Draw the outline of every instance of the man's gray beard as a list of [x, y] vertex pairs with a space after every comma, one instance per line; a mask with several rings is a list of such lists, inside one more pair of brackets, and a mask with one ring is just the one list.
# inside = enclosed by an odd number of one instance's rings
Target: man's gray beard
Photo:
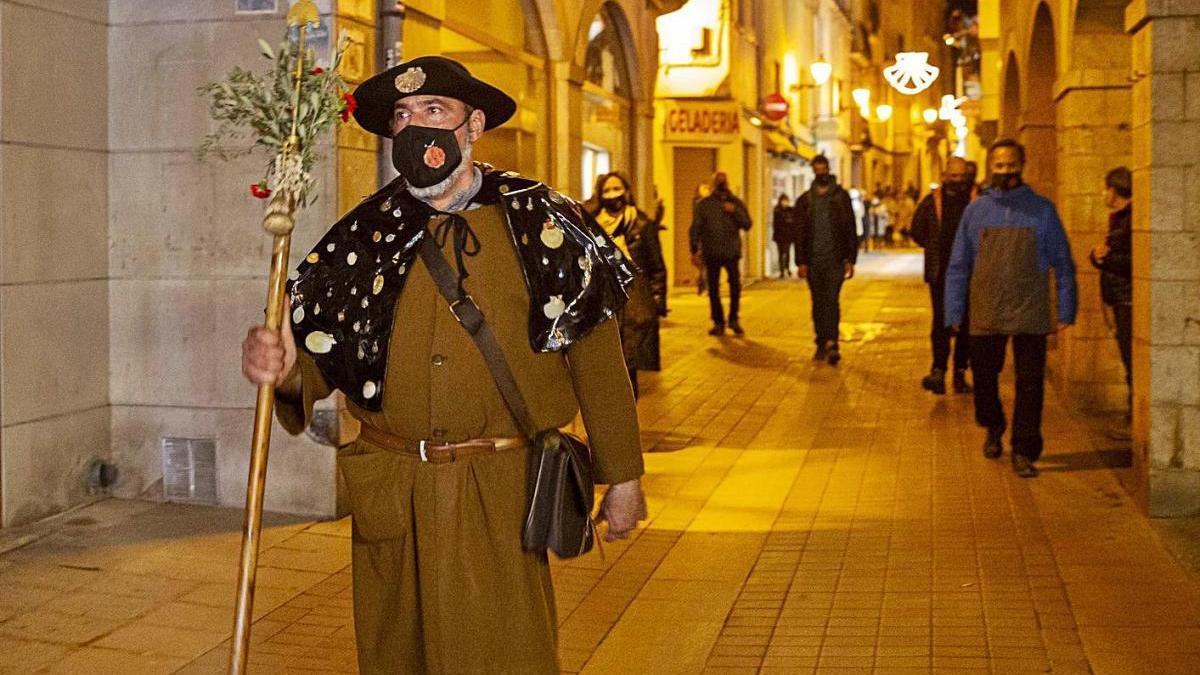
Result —
[[429, 187], [420, 188], [410, 185], [408, 189], [411, 195], [423, 201], [440, 200], [450, 195], [446, 194], [451, 190], [456, 181], [466, 172], [473, 168], [472, 157], [473, 142], [469, 139], [464, 139], [464, 143], [461, 149], [462, 159], [460, 163], [450, 175], [442, 181]]

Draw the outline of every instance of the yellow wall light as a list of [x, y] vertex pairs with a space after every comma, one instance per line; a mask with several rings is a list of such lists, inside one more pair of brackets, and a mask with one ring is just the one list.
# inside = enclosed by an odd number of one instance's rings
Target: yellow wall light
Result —
[[886, 104], [880, 104], [875, 108], [876, 116], [880, 122], [887, 122], [892, 117], [893, 111], [893, 106]]

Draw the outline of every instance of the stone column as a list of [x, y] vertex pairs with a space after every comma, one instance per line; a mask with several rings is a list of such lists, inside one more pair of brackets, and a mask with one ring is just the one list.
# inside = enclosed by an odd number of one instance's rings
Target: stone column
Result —
[[[1080, 408], [1096, 411], [1123, 411], [1126, 404], [1126, 384], [1117, 346], [1100, 298], [1098, 273], [1088, 260], [1089, 252], [1107, 233], [1108, 212], [1102, 200], [1103, 180], [1108, 170], [1129, 163], [1130, 139], [1129, 123], [1131, 102], [1127, 69], [1102, 70], [1086, 68], [1076, 62], [1076, 67], [1064, 77], [1057, 99], [1057, 206], [1070, 240], [1076, 265], [1079, 294], [1079, 314], [1076, 326], [1060, 339], [1059, 382], [1065, 386], [1073, 403]], [[1102, 58], [1111, 59], [1113, 51], [1106, 51]]]
[[1149, 475], [1149, 511], [1155, 515], [1200, 514], [1200, 263], [1200, 159], [1196, 151], [1200, 138], [1200, 13], [1200, 0], [1134, 0], [1125, 11], [1126, 30], [1133, 38], [1133, 129], [1134, 192], [1139, 200], [1134, 211], [1134, 457]]

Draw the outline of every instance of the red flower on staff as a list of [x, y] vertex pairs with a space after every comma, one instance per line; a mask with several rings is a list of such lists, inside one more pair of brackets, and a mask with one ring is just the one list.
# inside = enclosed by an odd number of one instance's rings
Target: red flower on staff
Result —
[[341, 120], [344, 122], [348, 122], [350, 116], [354, 113], [358, 106], [357, 102], [352, 93], [342, 93], [343, 107], [340, 113]]
[[426, 165], [431, 168], [436, 169], [440, 168], [445, 162], [446, 158], [445, 151], [440, 147], [433, 145], [426, 149], [423, 160]]
[[253, 196], [259, 199], [267, 199], [272, 193], [271, 189], [267, 188], [265, 180], [250, 185], [250, 191]]
[[319, 67], [315, 67], [309, 72], [313, 75], [320, 75], [324, 73], [325, 72], [323, 68]]

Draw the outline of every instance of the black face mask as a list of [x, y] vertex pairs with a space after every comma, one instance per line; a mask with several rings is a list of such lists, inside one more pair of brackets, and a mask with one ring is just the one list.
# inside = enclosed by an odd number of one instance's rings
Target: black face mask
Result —
[[408, 125], [393, 137], [392, 154], [393, 165], [410, 186], [424, 188], [438, 184], [448, 178], [462, 162], [462, 155], [455, 132], [467, 123], [467, 119], [453, 129], [445, 129]]
[[600, 203], [603, 209], [613, 214], [621, 213], [627, 205], [626, 197], [623, 195], [613, 198], [601, 199]]
[[1012, 190], [1022, 185], [1022, 176], [1021, 172], [1013, 172], [1011, 173], [993, 173], [991, 177], [991, 185], [998, 190]]
[[950, 196], [960, 196], [968, 190], [970, 183], [963, 181], [945, 181], [942, 186], [945, 193]]

